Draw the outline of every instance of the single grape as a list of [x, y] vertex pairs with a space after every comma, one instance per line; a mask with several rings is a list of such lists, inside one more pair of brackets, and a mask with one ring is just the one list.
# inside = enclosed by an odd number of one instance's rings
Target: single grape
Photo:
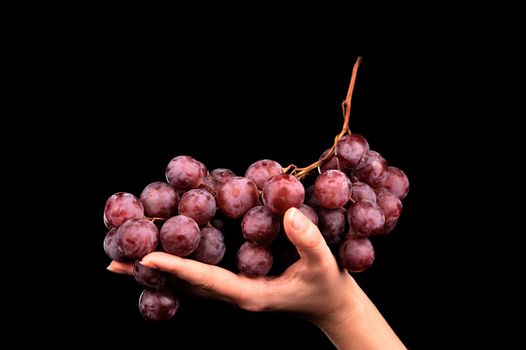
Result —
[[302, 204], [299, 209], [308, 219], [316, 225], [318, 225], [318, 223], [319, 219], [317, 214], [313, 208], [305, 204]]
[[360, 166], [366, 153], [369, 151], [369, 144], [363, 136], [356, 134], [350, 134], [352, 135], [347, 135], [341, 138], [337, 144], [336, 147], [335, 153], [339, 160], [341, 166], [349, 169], [353, 169]]
[[275, 215], [283, 215], [289, 208], [294, 207], [299, 208], [303, 203], [305, 195], [305, 190], [301, 182], [294, 176], [287, 174], [280, 174], [273, 177], [266, 182], [263, 188], [262, 195], [263, 202]]
[[201, 238], [201, 234], [198, 224], [191, 218], [184, 215], [177, 215], [167, 220], [160, 229], [160, 237], [161, 245], [164, 251], [170, 254], [183, 257], [192, 253], [197, 247]]
[[140, 196], [140, 199], [144, 207], [145, 216], [163, 218], [168, 218], [176, 212], [179, 200], [179, 196], [176, 190], [168, 184], [163, 182], [154, 182], [145, 187]]
[[389, 166], [387, 176], [375, 187], [385, 188], [391, 191], [401, 199], [405, 198], [407, 196], [410, 187], [408, 178], [406, 174], [401, 170], [395, 167]]
[[391, 221], [386, 221], [386, 222], [383, 228], [379, 233], [380, 235], [384, 235], [389, 233], [392, 231], [393, 231], [397, 224], [397, 220], [389, 220]]
[[269, 248], [249, 242], [245, 242], [239, 249], [237, 257], [237, 265], [240, 272], [245, 275], [253, 277], [266, 275], [271, 269], [273, 261], [273, 257], [269, 249]]
[[365, 157], [365, 162], [363, 166], [354, 170], [354, 174], [359, 180], [368, 184], [373, 187], [375, 187], [381, 183], [388, 174], [388, 166], [386, 161], [378, 152], [372, 151], [368, 151]]
[[374, 189], [365, 183], [361, 182], [356, 182], [352, 184], [351, 196], [352, 198], [355, 202], [361, 200], [368, 200], [374, 202], [376, 202], [376, 195]]
[[351, 236], [341, 245], [339, 255], [342, 266], [350, 272], [361, 272], [367, 269], [372, 265], [375, 258], [375, 254], [374, 249], [369, 239], [365, 237], [359, 237]]
[[207, 167], [202, 162], [196, 161], [200, 164], [202, 171], [202, 172], [204, 175], [205, 176], [209, 175], [209, 172]]
[[164, 288], [157, 290], [145, 289], [141, 294], [139, 300], [139, 309], [141, 314], [146, 320], [155, 321], [162, 321], [171, 319], [177, 311], [179, 306], [179, 299], [172, 294], [170, 290]]
[[231, 178], [235, 177], [235, 174], [231, 170], [222, 168], [218, 168], [213, 170], [209, 175], [205, 176], [200, 187], [206, 189], [215, 196], [216, 196], [220, 188], [225, 182]]
[[402, 212], [403, 207], [401, 201], [395, 194], [388, 190], [383, 188], [379, 188], [375, 190], [377, 198], [377, 203], [383, 211], [385, 218], [385, 227], [382, 233], [387, 233], [391, 231], [394, 227], [393, 222], [397, 223], [396, 222], [400, 216]]
[[216, 196], [218, 191], [221, 184], [215, 179], [210, 175], [206, 175], [199, 186], [199, 188], [204, 189], [211, 193], [212, 195]]
[[277, 162], [272, 160], [264, 159], [256, 162], [249, 166], [244, 176], [254, 183], [261, 191], [266, 181], [267, 181], [273, 176], [278, 175], [282, 173], [282, 169], [281, 165]]
[[195, 220], [197, 224], [201, 226], [206, 224], [214, 217], [216, 210], [216, 202], [212, 194], [206, 190], [202, 189], [194, 189], [185, 193], [180, 200], [178, 208], [179, 214], [187, 216]]
[[167, 274], [159, 270], [153, 269], [144, 265], [140, 264], [138, 260], [134, 264], [133, 276], [136, 282], [141, 286], [153, 289], [158, 289], [166, 285], [167, 281]]
[[117, 228], [126, 221], [130, 219], [144, 218], [144, 209], [140, 200], [132, 194], [123, 192], [118, 192], [120, 193], [113, 194], [106, 202], [104, 210], [104, 223], [109, 228]]
[[386, 221], [390, 221], [395, 220], [399, 218], [402, 212], [403, 206], [401, 200], [395, 194], [388, 190], [384, 188], [379, 188], [375, 190], [377, 199], [377, 203], [380, 207], [384, 213]]
[[169, 184], [176, 188], [176, 189], [185, 191], [199, 187], [204, 178], [207, 174], [207, 169], [202, 163], [189, 156], [179, 156], [172, 159], [169, 163], [166, 169], [166, 178]]
[[366, 200], [361, 200], [352, 204], [348, 211], [348, 219], [355, 232], [363, 236], [367, 237], [381, 232], [385, 223], [385, 217], [381, 208], [374, 202]]
[[139, 259], [152, 252], [156, 249], [158, 242], [158, 236], [159, 236], [157, 227], [151, 222], [145, 219], [131, 219], [122, 224], [117, 231], [118, 244], [127, 258], [134, 260]]
[[348, 237], [361, 236], [360, 234], [355, 231], [351, 224], [349, 224], [349, 228], [346, 235], [345, 234], [345, 239], [350, 238]]
[[117, 228], [111, 228], [105, 237], [103, 246], [105, 252], [109, 258], [116, 261], [123, 262], [127, 261], [126, 257], [118, 243]]
[[317, 177], [314, 186], [316, 197], [321, 205], [326, 208], [333, 209], [343, 207], [348, 201], [351, 196], [351, 183], [348, 177], [342, 172], [338, 170], [327, 170]]
[[281, 225], [280, 222], [280, 218], [272, 213], [268, 207], [264, 206], [257, 206], [248, 211], [244, 216], [241, 225], [241, 231], [246, 240], [258, 244], [265, 245], [270, 243], [275, 240], [280, 230]]
[[228, 180], [236, 176], [234, 172], [228, 169], [222, 168], [219, 168], [215, 169], [210, 172], [210, 176], [211, 176], [220, 183], [223, 184]]
[[197, 247], [194, 252], [190, 256], [190, 258], [207, 264], [214, 265], [218, 264], [222, 259], [225, 253], [226, 249], [224, 238], [223, 234], [217, 229], [213, 227], [202, 227], [201, 230], [201, 239]]
[[222, 213], [226, 215], [227, 217], [235, 219], [240, 218], [249, 210], [259, 204], [259, 195], [258, 190], [255, 184], [246, 178], [242, 177], [235, 177], [226, 181], [221, 187], [217, 195], [217, 203]]
[[319, 207], [317, 211], [319, 221], [318, 225], [321, 232], [327, 243], [331, 244], [336, 243], [343, 239], [348, 229], [347, 217], [347, 213], [345, 209], [341, 208], [333, 209], [328, 209]]
[[[336, 155], [333, 152], [333, 155], [324, 161], [323, 162], [318, 168], [318, 170], [320, 174], [327, 170], [339, 170], [343, 172], [348, 175], [351, 171], [350, 169], [346, 168]], [[326, 149], [322, 154], [319, 159], [321, 160], [322, 158], [326, 156], [326, 155], [330, 149]]]
[[304, 202], [311, 207], [315, 209], [316, 209], [321, 206], [321, 205], [317, 197], [316, 196], [314, 189], [314, 186], [309, 186], [305, 191], [305, 198]]

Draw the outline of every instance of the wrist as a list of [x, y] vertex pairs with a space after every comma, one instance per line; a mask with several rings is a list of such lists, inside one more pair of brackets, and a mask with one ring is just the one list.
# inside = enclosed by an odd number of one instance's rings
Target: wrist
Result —
[[354, 280], [353, 278], [349, 276], [349, 284], [345, 293], [335, 309], [318, 318], [312, 318], [313, 322], [326, 333], [337, 349], [342, 350], [367, 349], [406, 349], [406, 348], [390, 327], [378, 310], [363, 291]]
[[340, 290], [345, 292], [336, 297], [337, 301], [333, 305], [332, 309], [325, 310], [326, 312], [314, 315], [310, 318], [312, 322], [327, 333], [332, 329], [345, 325], [351, 322], [360, 322], [356, 320], [364, 315], [368, 299], [356, 282], [349, 274], [346, 277], [345, 285]]

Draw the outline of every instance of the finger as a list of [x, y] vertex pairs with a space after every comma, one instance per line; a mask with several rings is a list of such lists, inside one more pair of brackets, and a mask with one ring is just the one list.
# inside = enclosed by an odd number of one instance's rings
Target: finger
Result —
[[124, 263], [113, 260], [107, 268], [107, 270], [108, 270], [115, 273], [133, 275], [133, 273], [134, 267], [132, 263]]
[[317, 226], [312, 223], [301, 211], [293, 207], [286, 211], [284, 218], [284, 225], [285, 231], [289, 239], [296, 247], [302, 259], [305, 259], [309, 264], [311, 263], [315, 264], [325, 260], [327, 256], [331, 255], [330, 250], [322, 236]]
[[[229, 302], [233, 302], [231, 300], [213, 293], [209, 291], [194, 285], [192, 285], [185, 281], [174, 277], [173, 285], [177, 286], [177, 289], [182, 291], [199, 297], [208, 298]], [[133, 264], [129, 263], [125, 263], [114, 261], [113, 260], [107, 268], [110, 271], [115, 273], [132, 275], [134, 270]]]
[[212, 265], [204, 264], [194, 260], [186, 259], [162, 252], [153, 252], [142, 259], [141, 264], [167, 272], [171, 273], [193, 285], [222, 297], [229, 299], [238, 304], [242, 304], [251, 299], [260, 297], [261, 291], [264, 290], [263, 281], [259, 279], [251, 279], [241, 276], [241, 277], [225, 269]]
[[184, 293], [203, 298], [210, 299], [218, 300], [226, 302], [232, 303], [232, 300], [226, 298], [213, 293], [191, 284], [181, 279], [171, 275], [173, 278], [171, 282], [171, 286], [172, 286], [178, 291], [184, 292]]

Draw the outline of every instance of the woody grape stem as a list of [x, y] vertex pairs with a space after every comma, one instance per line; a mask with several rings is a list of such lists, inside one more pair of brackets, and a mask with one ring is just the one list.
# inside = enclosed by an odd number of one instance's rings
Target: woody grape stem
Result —
[[327, 153], [322, 158], [308, 166], [303, 168], [299, 168], [292, 164], [287, 167], [282, 169], [283, 174], [289, 172], [301, 181], [306, 176], [314, 169], [321, 165], [325, 161], [334, 155], [336, 146], [340, 139], [347, 134], [351, 134], [349, 126], [351, 102], [357, 75], [358, 69], [362, 60], [362, 56], [359, 56], [354, 65], [350, 82], [346, 98], [342, 103], [342, 110], [344, 118], [343, 126], [341, 132], [335, 136], [333, 144]]

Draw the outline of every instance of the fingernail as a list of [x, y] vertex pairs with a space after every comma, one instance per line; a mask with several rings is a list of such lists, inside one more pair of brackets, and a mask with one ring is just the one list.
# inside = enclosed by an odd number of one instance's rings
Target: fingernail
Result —
[[291, 216], [291, 225], [295, 230], [299, 230], [300, 231], [304, 229], [305, 229], [307, 223], [306, 218], [298, 209], [294, 208], [292, 211]]
[[106, 269], [111, 272], [115, 272], [114, 267], [113, 269], [111, 262], [110, 264]]
[[147, 261], [141, 261], [143, 260], [139, 261], [139, 264], [148, 268], [156, 270], [160, 270], [159, 269], [157, 266], [153, 265]]

